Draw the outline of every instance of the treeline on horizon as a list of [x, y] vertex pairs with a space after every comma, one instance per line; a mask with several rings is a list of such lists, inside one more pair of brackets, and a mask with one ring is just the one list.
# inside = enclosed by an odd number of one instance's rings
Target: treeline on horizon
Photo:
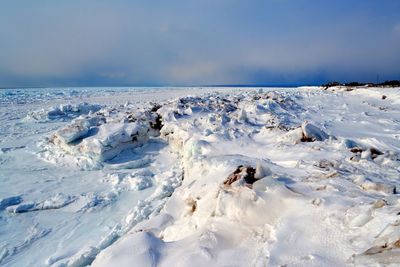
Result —
[[368, 82], [365, 83], [361, 82], [357, 82], [341, 83], [336, 81], [325, 83], [327, 84], [321, 85], [326, 88], [338, 86], [342, 86], [353, 87], [359, 86], [378, 87], [400, 87], [400, 80], [391, 80], [380, 83], [376, 83]]

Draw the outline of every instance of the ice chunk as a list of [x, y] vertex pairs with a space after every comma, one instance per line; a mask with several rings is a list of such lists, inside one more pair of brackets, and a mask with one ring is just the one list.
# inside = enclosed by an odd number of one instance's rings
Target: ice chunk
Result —
[[301, 127], [299, 127], [288, 132], [284, 135], [281, 138], [282, 141], [290, 141], [295, 143], [302, 142], [324, 141], [325, 140], [329, 138], [329, 135], [324, 132], [314, 125], [306, 121], [302, 123]]
[[147, 176], [136, 176], [129, 180], [130, 188], [132, 190], [138, 191], [143, 190], [152, 186], [153, 184], [151, 178]]
[[371, 190], [383, 192], [387, 194], [395, 194], [396, 192], [396, 186], [390, 184], [384, 183], [374, 182], [367, 180], [367, 181], [361, 184], [361, 186], [364, 190], [369, 191]]
[[50, 198], [40, 202], [36, 202], [32, 201], [30, 202], [26, 202], [12, 206], [7, 207], [7, 211], [13, 213], [21, 213], [35, 211], [39, 210], [58, 209], [63, 207], [71, 203], [76, 200], [76, 197], [62, 194], [63, 193], [60, 193]]
[[82, 138], [86, 135], [88, 134], [90, 125], [84, 121], [80, 121], [71, 125], [69, 125], [57, 131], [55, 135], [56, 138], [59, 138], [64, 142], [68, 144]]
[[68, 267], [72, 267], [89, 266], [93, 261], [96, 257], [100, 250], [98, 248], [94, 247], [89, 247], [79, 252], [70, 259], [67, 264]]
[[359, 227], [363, 226], [369, 222], [373, 218], [370, 211], [368, 211], [360, 214], [356, 217], [350, 222], [350, 227]]
[[378, 263], [385, 265], [393, 266], [397, 266], [400, 262], [399, 252], [400, 244], [400, 231], [399, 223], [398, 221], [389, 224], [381, 231], [373, 242], [372, 246], [362, 253], [354, 256], [353, 257], [354, 262], [358, 265], [366, 266], [379, 265]]
[[323, 131], [314, 125], [310, 123], [304, 121], [301, 127], [305, 138], [318, 141], [323, 141], [329, 138], [329, 136]]
[[239, 120], [243, 122], [246, 122], [248, 120], [247, 113], [245, 109], [242, 109], [240, 113]]
[[[100, 116], [85, 118], [75, 120], [69, 125], [57, 131], [49, 141], [41, 144], [43, 150], [41, 153], [42, 157], [52, 162], [62, 161], [68, 163], [68, 160], [79, 166], [88, 169], [92, 166], [94, 167], [103, 166], [99, 163], [110, 160], [125, 150], [137, 147], [147, 142], [150, 137], [150, 126], [149, 121], [144, 120], [140, 120], [133, 122], [115, 121], [106, 123], [104, 118]], [[149, 163], [147, 157], [136, 161], [132, 161], [118, 164], [112, 164], [114, 168], [118, 169], [125, 168], [136, 168]]]
[[153, 174], [149, 175], [138, 173], [125, 174], [123, 173], [115, 173], [107, 175], [106, 181], [111, 183], [115, 188], [120, 189], [130, 190], [137, 191], [143, 190], [152, 186], [153, 184], [152, 179], [152, 175]]
[[1, 199], [0, 200], [0, 211], [10, 206], [16, 205], [22, 202], [22, 197], [20, 196], [10, 196], [12, 197], [8, 197]]
[[90, 104], [85, 102], [74, 105], [69, 104], [65, 105], [61, 105], [57, 107], [53, 107], [49, 109], [42, 109], [30, 112], [29, 112], [25, 118], [26, 121], [44, 122], [57, 120], [58, 121], [66, 121], [71, 120], [80, 116], [99, 111], [104, 106], [97, 104]]
[[356, 142], [350, 139], [344, 139], [342, 143], [344, 147], [349, 149], [356, 148], [360, 148], [361, 146]]
[[87, 211], [92, 211], [94, 208], [99, 207], [104, 207], [114, 202], [117, 198], [118, 194], [115, 192], [107, 192], [103, 193], [90, 193], [81, 197], [86, 200], [86, 202], [80, 209], [80, 211], [86, 212]]
[[34, 202], [24, 202], [26, 203], [19, 204], [15, 206], [11, 206], [7, 207], [7, 211], [13, 213], [21, 213], [31, 211], [34, 209], [36, 203]]
[[355, 175], [352, 181], [366, 191], [371, 191], [371, 190], [375, 191], [379, 191], [388, 194], [395, 194], [396, 192], [396, 186], [388, 183], [376, 182], [371, 179], [364, 177], [366, 176], [360, 175]]
[[281, 137], [280, 140], [284, 141], [293, 142], [291, 143], [296, 143], [300, 142], [303, 137], [303, 132], [300, 126], [299, 128], [297, 128], [288, 132]]
[[269, 175], [271, 175], [271, 170], [265, 165], [260, 161], [257, 163], [256, 170], [254, 177], [256, 179], [261, 179]]

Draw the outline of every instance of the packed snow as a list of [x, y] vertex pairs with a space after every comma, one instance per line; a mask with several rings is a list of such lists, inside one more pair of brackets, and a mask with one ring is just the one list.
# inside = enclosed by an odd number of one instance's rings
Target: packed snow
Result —
[[300, 88], [133, 88], [13, 89], [1, 90], [0, 115], [0, 266], [301, 266], [398, 266], [400, 262], [400, 204], [398, 192], [400, 184], [400, 88], [340, 87], [304, 87]]

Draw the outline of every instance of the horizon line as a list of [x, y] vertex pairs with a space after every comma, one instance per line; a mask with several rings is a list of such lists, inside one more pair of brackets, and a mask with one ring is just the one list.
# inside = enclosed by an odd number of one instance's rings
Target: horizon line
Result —
[[200, 87], [225, 87], [229, 88], [236, 87], [248, 88], [255, 87], [290, 87], [313, 86], [321, 86], [323, 85], [318, 83], [313, 84], [301, 83], [292, 84], [288, 83], [289, 84], [279, 84], [273, 85], [269, 84], [215, 84], [193, 85], [108, 85], [101, 85], [97, 86], [93, 85], [84, 86], [86, 85], [81, 85], [73, 86], [75, 85], [67, 86], [10, 86], [8, 87], [0, 86], [0, 89], [24, 89], [47, 88], [108, 88], [106, 87], [113, 88], [127, 88], [131, 87], [136, 88], [157, 88], [174, 87], [178, 88], [193, 87], [199, 88]]

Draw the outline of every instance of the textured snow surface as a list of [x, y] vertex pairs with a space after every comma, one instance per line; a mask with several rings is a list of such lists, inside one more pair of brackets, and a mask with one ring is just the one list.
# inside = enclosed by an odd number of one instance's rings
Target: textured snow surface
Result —
[[398, 195], [400, 172], [400, 88], [329, 88], [305, 87], [300, 88], [138, 88], [24, 89], [1, 90], [0, 119], [0, 265], [9, 266], [327, 266], [398, 266], [400, 262], [400, 204]]

